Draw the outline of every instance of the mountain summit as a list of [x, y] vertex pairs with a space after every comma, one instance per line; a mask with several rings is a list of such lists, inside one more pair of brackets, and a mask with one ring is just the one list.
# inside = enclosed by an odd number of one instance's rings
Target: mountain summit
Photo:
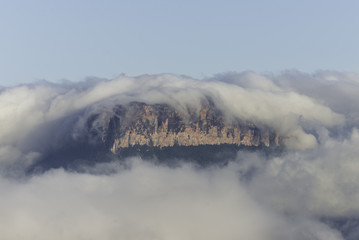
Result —
[[226, 144], [235, 146], [258, 147], [277, 147], [281, 144], [280, 138], [273, 130], [264, 127], [260, 128], [252, 123], [243, 121], [239, 119], [233, 119], [227, 120], [226, 116], [210, 100], [201, 105], [200, 111], [193, 109], [179, 110], [167, 104], [148, 104], [141, 102], [131, 102], [125, 105], [117, 105], [112, 112], [105, 112], [102, 114], [92, 116], [88, 122], [90, 132], [96, 133], [96, 131], [90, 131], [100, 124], [101, 137], [100, 141], [114, 154], [116, 154], [128, 148], [139, 146], [143, 146], [157, 148], [161, 149], [166, 147], [181, 146], [188, 146], [219, 145]]

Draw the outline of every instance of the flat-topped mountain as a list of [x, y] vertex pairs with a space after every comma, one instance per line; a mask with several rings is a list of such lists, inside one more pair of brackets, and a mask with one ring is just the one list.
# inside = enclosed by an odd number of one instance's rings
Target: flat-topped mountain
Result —
[[203, 102], [199, 109], [190, 109], [181, 110], [168, 104], [149, 104], [142, 102], [131, 102], [127, 104], [117, 105], [110, 110], [101, 110], [87, 117], [85, 131], [81, 139], [68, 140], [66, 145], [58, 149], [54, 149], [44, 156], [32, 169], [39, 167], [43, 169], [62, 167], [76, 168], [84, 164], [94, 164], [115, 159], [121, 159], [131, 156], [140, 156], [144, 158], [153, 158], [167, 162], [177, 159], [192, 160], [203, 165], [210, 163], [216, 163], [235, 158], [238, 150], [264, 151], [271, 153], [282, 147], [282, 138], [274, 131], [267, 127], [259, 127], [252, 123], [239, 119], [227, 118], [224, 113], [209, 100]]
[[126, 105], [118, 105], [114, 108], [112, 113], [105, 113], [91, 117], [88, 122], [89, 130], [98, 124], [99, 117], [102, 121], [101, 132], [102, 130], [101, 140], [106, 147], [114, 154], [118, 153], [130, 147], [141, 146], [153, 147], [161, 149], [166, 147], [181, 146], [185, 146], [220, 145], [225, 144], [237, 146], [256, 147], [271, 147], [280, 145], [280, 137], [273, 131], [268, 128], [259, 128], [252, 123], [242, 121], [239, 119], [226, 120], [224, 114], [210, 101], [202, 105], [199, 111], [192, 109], [187, 109], [187, 111], [180, 111], [169, 105], [165, 104], [148, 104], [141, 102], [132, 102]]

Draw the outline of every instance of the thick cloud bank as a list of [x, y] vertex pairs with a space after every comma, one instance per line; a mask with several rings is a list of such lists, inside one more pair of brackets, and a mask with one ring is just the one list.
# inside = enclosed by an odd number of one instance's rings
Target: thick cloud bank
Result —
[[50, 171], [43, 175], [34, 177], [23, 183], [6, 182], [3, 178], [0, 188], [3, 196], [0, 201], [2, 207], [0, 221], [3, 230], [0, 234], [3, 239], [140, 239], [249, 239], [258, 240], [275, 239], [279, 240], [291, 239], [295, 240], [312, 239], [342, 239], [338, 232], [321, 223], [306, 219], [291, 217], [287, 219], [268, 208], [264, 208], [248, 194], [246, 188], [238, 180], [237, 167], [220, 169], [195, 170], [187, 165], [172, 169], [132, 159], [132, 163], [124, 169], [115, 164], [98, 166], [97, 171], [117, 171], [110, 175], [79, 174], [66, 172], [62, 170]]
[[[210, 79], [200, 80], [170, 75], [141, 76], [134, 78], [123, 76], [113, 80], [93, 79], [80, 83], [67, 83], [56, 84], [45, 82], [0, 89], [0, 98], [0, 207], [0, 239], [246, 239], [261, 240], [344, 239], [353, 240], [359, 238], [359, 147], [359, 77], [352, 74], [333, 72], [319, 72], [315, 74], [306, 74], [298, 72], [285, 72], [279, 75], [260, 75], [252, 72], [220, 74]], [[171, 167], [135, 158], [83, 167], [81, 173], [69, 170], [55, 169], [32, 175], [25, 174], [27, 170], [54, 149], [65, 148], [72, 142], [81, 141], [86, 133], [86, 121], [91, 114], [110, 112], [115, 105], [135, 101], [170, 104], [182, 111], [199, 107], [205, 96], [210, 97], [229, 119], [238, 118], [252, 122], [259, 126], [270, 127], [283, 136], [285, 151], [279, 156], [264, 156], [260, 153], [238, 152], [236, 160], [230, 162], [225, 166], [213, 166], [198, 169], [194, 164], [186, 163]]]

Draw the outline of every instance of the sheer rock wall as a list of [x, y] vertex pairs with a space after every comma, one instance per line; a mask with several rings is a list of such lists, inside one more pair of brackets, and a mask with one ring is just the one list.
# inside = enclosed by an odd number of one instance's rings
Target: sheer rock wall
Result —
[[238, 146], [267, 147], [280, 145], [280, 137], [273, 131], [268, 128], [259, 128], [253, 124], [239, 120], [226, 121], [223, 113], [210, 102], [203, 104], [199, 112], [189, 109], [186, 111], [178, 111], [173, 107], [166, 104], [149, 104], [138, 102], [132, 102], [126, 105], [119, 105], [114, 108], [113, 113], [106, 115], [103, 119], [101, 130], [102, 134], [101, 139], [105, 146], [115, 154], [125, 148], [136, 146], [145, 146], [163, 148], [177, 145], [182, 146], [216, 145], [229, 144]]

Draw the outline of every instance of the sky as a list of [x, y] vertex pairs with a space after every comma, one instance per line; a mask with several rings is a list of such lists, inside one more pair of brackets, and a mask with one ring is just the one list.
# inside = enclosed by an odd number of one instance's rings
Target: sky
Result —
[[270, 1], [218, 0], [190, 0], [173, 1], [155, 0], [151, 1], [137, 0], [70, 1], [20, 0], [14, 1], [0, 0], [0, 86], [10, 86], [42, 80], [57, 82], [62, 80], [81, 81], [88, 77], [115, 78], [120, 75], [135, 76], [146, 74], [168, 73], [189, 76], [200, 79], [210, 77], [215, 74], [229, 71], [240, 72], [249, 70], [261, 73], [272, 72], [277, 73], [290, 68], [310, 73], [320, 70], [330, 70], [359, 73], [359, 33], [356, 28], [359, 18], [359, 2], [354, 0], [339, 1], [331, 0], [305, 0], [299, 1], [277, 0]]

